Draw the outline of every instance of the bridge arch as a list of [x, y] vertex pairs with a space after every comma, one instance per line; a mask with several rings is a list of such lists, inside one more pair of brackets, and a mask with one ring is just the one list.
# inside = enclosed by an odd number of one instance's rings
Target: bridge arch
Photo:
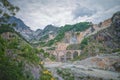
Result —
[[66, 60], [68, 60], [66, 61], [71, 60], [72, 56], [72, 52], [71, 51], [67, 51], [65, 55], [66, 55]]
[[76, 58], [78, 56], [79, 52], [78, 51], [74, 51], [73, 54], [73, 58]]
[[45, 51], [47, 52], [54, 55], [55, 57], [56, 55], [56, 61], [62, 61], [67, 62], [65, 61], [71, 60], [76, 57], [79, 56], [81, 51], [79, 50], [49, 50]]

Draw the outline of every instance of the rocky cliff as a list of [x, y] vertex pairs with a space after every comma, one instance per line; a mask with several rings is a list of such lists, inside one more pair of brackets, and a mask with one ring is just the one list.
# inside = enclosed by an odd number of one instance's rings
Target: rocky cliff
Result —
[[[30, 80], [43, 80], [47, 78], [48, 80], [48, 76], [51, 80], [51, 78], [54, 79], [51, 74], [51, 72], [45, 69], [44, 69], [42, 60], [43, 60], [41, 55], [46, 56], [46, 53], [44, 51], [40, 51], [35, 48], [34, 48], [20, 36], [20, 34], [18, 33], [12, 28], [8, 26], [5, 27], [1, 26], [0, 29], [0, 80]], [[47, 58], [48, 56], [50, 54], [47, 54]]]
[[[120, 49], [120, 12], [116, 12], [118, 13], [115, 13], [111, 19], [112, 22], [111, 22], [110, 26], [105, 29], [98, 31], [97, 33], [86, 38], [86, 43], [88, 44], [81, 43], [81, 45], [80, 45], [82, 48], [82, 54], [87, 57], [92, 56], [98, 55], [101, 54], [106, 54], [117, 53], [115, 52], [119, 53]], [[106, 23], [103, 25], [107, 25]]]
[[12, 16], [11, 18], [10, 16], [10, 20], [9, 18], [8, 23], [13, 24], [15, 24], [14, 28], [15, 30], [16, 31], [20, 33], [25, 39], [29, 41], [30, 40], [33, 38], [33, 31], [29, 28], [31, 27], [29, 27], [25, 24], [24, 23], [22, 20]]

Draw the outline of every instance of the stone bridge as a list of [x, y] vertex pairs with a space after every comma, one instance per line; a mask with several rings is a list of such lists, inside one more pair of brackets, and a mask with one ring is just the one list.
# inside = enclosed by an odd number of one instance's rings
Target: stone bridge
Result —
[[60, 61], [65, 62], [69, 60], [71, 60], [76, 57], [80, 55], [81, 50], [46, 50], [46, 52], [48, 52], [50, 54], [54, 55], [56, 57], [56, 61]]

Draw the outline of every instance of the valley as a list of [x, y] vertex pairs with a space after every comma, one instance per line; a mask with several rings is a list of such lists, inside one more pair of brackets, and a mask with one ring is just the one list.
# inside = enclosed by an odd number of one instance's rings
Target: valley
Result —
[[74, 23], [76, 24], [67, 24], [67, 23], [63, 26], [56, 26], [52, 24], [49, 24], [42, 29], [38, 29], [35, 31], [33, 30], [28, 26], [20, 19], [15, 16], [15, 15], [19, 10], [20, 9], [9, 2], [11, 1], [5, 0], [0, 0], [0, 80], [120, 80], [120, 11], [118, 11], [112, 15], [112, 17], [101, 22], [97, 24], [90, 22], [85, 21]]
[[[47, 60], [43, 63], [45, 63], [44, 65], [48, 70], [52, 72], [54, 77], [55, 77], [59, 80], [118, 80], [120, 79], [119, 66], [120, 58], [119, 51], [115, 52], [117, 51], [114, 52], [114, 46], [116, 46], [115, 50], [116, 49], [119, 48], [119, 42], [115, 42], [113, 46], [112, 43], [111, 38], [112, 40], [117, 39], [115, 38], [113, 39], [111, 32], [110, 33], [112, 27], [113, 28], [113, 23], [115, 26], [116, 22], [112, 22], [111, 19], [107, 19], [109, 20], [106, 20], [97, 25], [97, 24], [90, 25], [94, 27], [91, 27], [89, 28], [84, 31], [81, 32], [71, 31], [66, 32], [64, 38], [59, 42], [57, 42], [54, 46], [53, 44], [54, 49], [49, 49], [49, 47], [43, 47], [43, 49], [47, 52], [56, 56], [56, 60], [55, 61]], [[84, 50], [90, 50], [88, 52], [84, 52]], [[87, 46], [91, 46], [92, 47], [87, 49]], [[114, 28], [113, 30], [112, 33], [114, 33]], [[119, 20], [119, 18], [118, 19], [115, 20]], [[119, 36], [118, 39], [119, 41]], [[119, 14], [117, 15], [119, 16]], [[113, 48], [113, 52], [112, 50]], [[102, 48], [104, 49], [101, 49]]]
[[[112, 20], [109, 19], [99, 24], [99, 28], [97, 25], [93, 25], [94, 29], [92, 28], [90, 28], [85, 31], [81, 32], [78, 35], [77, 32], [67, 32], [66, 31], [65, 36], [61, 42], [57, 43], [56, 44], [57, 47], [53, 49], [48, 49], [48, 47], [44, 47], [43, 49], [50, 54], [53, 54], [56, 58], [55, 62], [48, 59], [44, 61], [44, 65], [47, 69], [53, 73], [53, 76], [59, 80], [118, 80], [120, 79], [120, 75], [119, 70], [120, 70], [119, 63], [120, 61], [119, 42], [117, 42], [117, 40], [119, 41], [119, 35], [118, 38], [114, 43], [114, 45], [112, 45], [113, 42], [111, 41], [115, 39], [117, 38], [115, 38], [113, 39], [113, 34], [111, 34], [111, 29], [116, 23], [110, 21]], [[118, 51], [114, 51], [114, 47], [116, 46], [115, 50], [116, 49], [118, 48]], [[90, 42], [84, 42], [84, 39], [88, 39], [86, 40]], [[84, 52], [84, 50], [88, 50], [90, 51], [88, 52]], [[87, 49], [87, 46], [91, 46], [92, 47]], [[100, 51], [100, 48], [104, 48], [102, 49]], [[113, 29], [113, 33], [115, 29]], [[119, 20], [119, 19], [120, 18], [116, 19]], [[110, 38], [112, 38], [112, 40], [111, 40]], [[81, 45], [82, 47], [82, 48], [80, 47]], [[119, 26], [118, 23], [117, 25]], [[112, 50], [113, 48], [113, 52]], [[118, 15], [119, 17], [119, 14]], [[92, 31], [93, 30], [95, 31]], [[74, 40], [71, 40], [72, 39]]]
[[[99, 69], [98, 69], [95, 67], [88, 67], [93, 65], [87, 65], [89, 66], [79, 64], [79, 62], [69, 63], [53, 62], [45, 62], [45, 67], [55, 75], [53, 76], [59, 79], [57, 80], [68, 80], [66, 79], [75, 80], [85, 80], [85, 79], [89, 80], [93, 79], [94, 80], [102, 80], [100, 79], [105, 80], [111, 80], [111, 79], [115, 80], [119, 80], [120, 78], [120, 73], [112, 71], [105, 70]], [[60, 69], [60, 73], [59, 71]]]

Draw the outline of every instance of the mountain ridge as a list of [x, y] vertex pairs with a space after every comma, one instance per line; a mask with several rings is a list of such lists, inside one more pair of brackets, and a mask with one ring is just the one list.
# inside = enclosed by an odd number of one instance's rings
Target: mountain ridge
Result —
[[19, 32], [25, 39], [29, 41], [33, 36], [32, 32], [33, 33], [34, 32], [30, 29], [31, 28], [27, 26], [21, 19], [11, 16], [9, 20], [8, 19], [8, 23], [13, 23], [11, 24], [15, 23], [14, 30], [15, 28], [15, 31]]

